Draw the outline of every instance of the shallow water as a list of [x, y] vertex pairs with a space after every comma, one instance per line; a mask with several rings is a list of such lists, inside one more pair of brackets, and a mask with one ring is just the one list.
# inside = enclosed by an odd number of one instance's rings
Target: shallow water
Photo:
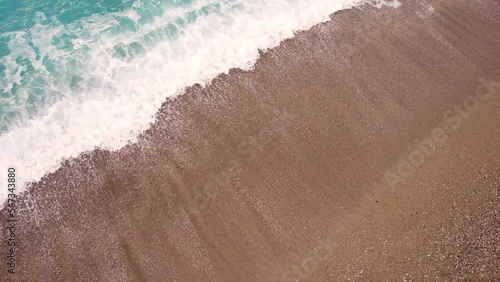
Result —
[[[282, 40], [293, 36], [294, 32], [310, 28], [314, 24], [328, 20], [333, 12], [360, 4], [360, 0], [313, 0], [266, 1], [260, 0], [243, 1], [225, 0], [172, 1], [127, 1], [107, 0], [92, 4], [69, 1], [52, 1], [48, 4], [37, 1], [0, 1], [0, 149], [0, 169], [15, 167], [22, 170], [18, 180], [22, 188], [26, 182], [39, 180], [43, 175], [58, 168], [62, 161], [98, 147], [115, 150], [136, 139], [138, 135], [150, 126], [158, 109], [167, 98], [179, 95], [185, 87], [198, 83], [206, 84], [217, 75], [233, 68], [251, 69], [258, 56], [258, 50], [277, 46]], [[0, 200], [5, 199], [2, 190]]]

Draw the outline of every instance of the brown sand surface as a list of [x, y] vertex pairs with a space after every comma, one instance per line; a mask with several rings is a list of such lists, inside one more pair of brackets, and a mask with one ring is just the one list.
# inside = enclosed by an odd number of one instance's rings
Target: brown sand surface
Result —
[[[95, 151], [65, 163], [63, 167], [34, 185], [21, 199], [18, 220], [18, 274], [7, 276], [4, 271], [0, 280], [27, 281], [299, 281], [380, 280], [498, 280], [500, 233], [499, 199], [500, 171], [500, 2], [494, 0], [472, 1], [430, 0], [426, 1], [404, 1], [401, 8], [349, 10], [335, 14], [332, 21], [298, 34], [278, 47], [263, 54], [252, 72], [234, 71], [218, 77], [207, 87], [194, 86], [178, 99], [166, 102], [158, 115], [158, 121], [139, 141], [117, 152]], [[2, 258], [7, 247], [2, 243]]]

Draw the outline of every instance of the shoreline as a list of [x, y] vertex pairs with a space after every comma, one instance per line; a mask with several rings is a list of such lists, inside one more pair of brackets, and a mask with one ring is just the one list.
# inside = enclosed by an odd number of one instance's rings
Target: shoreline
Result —
[[[117, 153], [97, 150], [71, 161], [30, 188], [21, 199], [18, 221], [24, 223], [18, 234], [20, 260], [16, 280], [56, 281], [80, 279], [93, 280], [150, 280], [155, 277], [191, 281], [209, 277], [214, 280], [275, 281], [283, 278], [322, 281], [334, 272], [338, 278], [391, 277], [388, 269], [400, 275], [419, 262], [425, 261], [424, 267], [414, 269], [413, 280], [430, 273], [444, 279], [474, 274], [451, 271], [439, 253], [424, 261], [407, 236], [402, 226], [421, 235], [410, 237], [421, 243], [440, 234], [437, 230], [459, 214], [478, 218], [486, 208], [479, 205], [482, 199], [495, 199], [495, 194], [474, 193], [475, 204], [467, 204], [476, 175], [472, 172], [484, 164], [490, 178], [476, 185], [495, 185], [500, 178], [495, 166], [500, 158], [493, 137], [483, 142], [480, 136], [499, 136], [493, 125], [498, 123], [498, 96], [479, 104], [486, 110], [468, 112], [475, 127], [464, 122], [456, 131], [443, 124], [443, 116], [453, 105], [475, 93], [480, 78], [491, 77], [492, 84], [500, 80], [500, 32], [491, 29], [500, 22], [500, 9], [495, 1], [485, 1], [472, 9], [466, 1], [429, 0], [434, 10], [405, 0], [400, 8], [349, 10], [335, 13], [331, 21], [298, 33], [275, 48], [263, 53], [252, 71], [233, 70], [216, 78], [207, 87], [193, 86], [175, 100], [164, 103], [158, 114], [158, 121], [142, 135], [140, 143], [128, 145]], [[416, 147], [414, 140], [427, 140], [435, 128], [445, 128], [444, 134], [450, 135], [446, 142], [435, 142], [434, 154], [425, 154], [425, 160], [392, 189], [384, 174], [393, 173], [401, 162], [408, 162]], [[429, 213], [433, 217], [420, 217], [421, 222], [430, 226], [428, 232], [410, 225], [396, 225], [401, 207]], [[446, 198], [433, 198], [428, 195], [446, 195], [432, 185], [451, 179], [462, 188], [453, 194], [460, 204], [451, 211]], [[393, 245], [378, 255], [371, 255], [369, 243], [380, 243], [373, 233], [393, 239]], [[314, 258], [316, 267], [303, 266], [318, 246], [332, 251]], [[410, 262], [393, 261], [391, 257], [405, 251], [411, 253]], [[451, 231], [450, 243], [469, 225], [464, 224]], [[462, 162], [455, 156], [466, 151], [477, 159]], [[381, 258], [391, 266], [385, 269], [369, 268]], [[335, 233], [332, 247], [317, 238], [328, 238], [331, 230]], [[470, 257], [472, 270], [476, 270], [475, 253]], [[363, 277], [357, 277], [360, 265], [365, 265]], [[428, 269], [438, 262], [442, 272]], [[415, 197], [415, 201], [394, 199], [395, 195], [400, 198]], [[443, 245], [451, 253], [460, 249]], [[403, 222], [414, 216], [404, 213]], [[367, 225], [366, 216], [377, 224]], [[421, 190], [406, 189], [421, 185]], [[486, 262], [495, 266], [494, 258]]]

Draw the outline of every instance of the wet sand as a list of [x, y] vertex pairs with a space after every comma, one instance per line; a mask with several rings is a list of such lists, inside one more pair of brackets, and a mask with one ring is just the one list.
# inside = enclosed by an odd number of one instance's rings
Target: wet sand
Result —
[[[494, 280], [499, 278], [500, 217], [499, 213], [500, 151], [500, 2], [485, 0], [479, 4], [466, 1], [435, 0], [431, 1], [404, 1], [399, 9], [385, 8], [342, 11], [332, 16], [332, 21], [298, 34], [278, 47], [262, 54], [253, 71], [234, 70], [218, 77], [208, 87], [194, 86], [176, 100], [166, 102], [158, 115], [158, 122], [137, 142], [117, 152], [97, 150], [65, 163], [63, 167], [34, 185], [19, 201], [17, 274], [3, 277], [16, 281], [299, 281], [378, 280]], [[4, 243], [0, 251], [3, 257], [7, 248]]]

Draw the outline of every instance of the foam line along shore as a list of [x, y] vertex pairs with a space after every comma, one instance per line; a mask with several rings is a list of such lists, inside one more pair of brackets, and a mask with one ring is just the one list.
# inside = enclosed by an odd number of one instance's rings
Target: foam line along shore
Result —
[[[363, 2], [355, 0], [273, 1], [219, 1], [209, 0], [187, 1], [110, 1], [97, 5], [82, 3], [54, 3], [47, 6], [36, 1], [26, 1], [21, 5], [2, 1], [2, 24], [0, 32], [0, 92], [0, 145], [3, 149], [0, 159], [1, 168], [12, 166], [25, 168], [18, 180], [20, 189], [24, 190], [28, 183], [39, 181], [45, 174], [53, 172], [60, 167], [61, 162], [97, 148], [109, 150], [117, 150], [134, 141], [155, 121], [154, 117], [163, 102], [184, 93], [184, 89], [196, 83], [205, 85], [220, 73], [227, 73], [231, 68], [252, 69], [260, 51], [277, 46], [282, 40], [293, 37], [294, 32], [308, 29], [315, 24], [328, 20], [331, 13], [359, 5]], [[383, 3], [397, 7], [397, 1], [382, 1], [376, 6], [383, 7]], [[5, 192], [0, 190], [0, 201], [5, 202]]]

